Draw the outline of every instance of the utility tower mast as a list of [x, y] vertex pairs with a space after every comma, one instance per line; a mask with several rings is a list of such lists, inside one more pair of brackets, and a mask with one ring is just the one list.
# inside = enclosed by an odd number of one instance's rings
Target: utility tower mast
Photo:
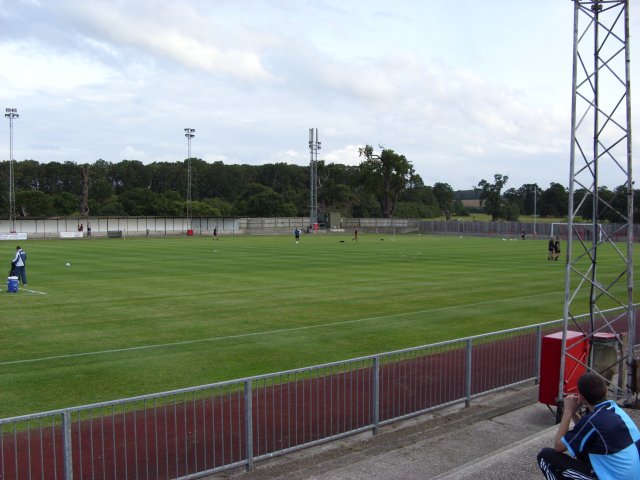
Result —
[[192, 194], [192, 181], [191, 158], [191, 142], [195, 135], [195, 129], [189, 128], [184, 128], [185, 136], [187, 139], [188, 150], [187, 165], [187, 196], [186, 203], [187, 225], [187, 229], [191, 230], [192, 226], [191, 224], [192, 214], [191, 210]]
[[[570, 393], [566, 381], [569, 374], [569, 364], [592, 370], [602, 375], [617, 398], [631, 399], [633, 347], [635, 343], [635, 320], [633, 302], [633, 203], [629, 33], [629, 0], [574, 0], [573, 72], [568, 233], [563, 318], [562, 350], [558, 394], [559, 412], [562, 407], [563, 394]], [[618, 353], [613, 365], [594, 364], [594, 346], [603, 339], [612, 343]], [[586, 348], [568, 347], [568, 334], [587, 343]], [[576, 225], [588, 217], [592, 224], [588, 227]], [[611, 373], [617, 364], [619, 379], [613, 381]], [[575, 317], [588, 312], [587, 322]], [[576, 355], [575, 351], [590, 352], [587, 356]], [[602, 190], [605, 185], [614, 191], [613, 198], [608, 190]], [[606, 219], [612, 223], [603, 228], [602, 222]], [[618, 307], [614, 314], [605, 310]]]
[[317, 170], [318, 152], [321, 148], [321, 143], [318, 139], [318, 128], [309, 128], [309, 135], [310, 161], [310, 224], [313, 225], [318, 222], [318, 201], [317, 194], [318, 187]]
[[13, 145], [13, 120], [19, 118], [16, 108], [5, 108], [5, 117], [9, 119], [10, 131], [10, 140], [9, 177], [9, 212], [10, 230], [12, 233], [16, 231], [15, 225], [16, 217], [15, 191], [14, 170]]

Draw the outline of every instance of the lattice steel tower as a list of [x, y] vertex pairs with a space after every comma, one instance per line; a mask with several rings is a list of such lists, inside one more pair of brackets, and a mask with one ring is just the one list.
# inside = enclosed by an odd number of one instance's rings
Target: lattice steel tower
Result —
[[191, 157], [191, 142], [195, 135], [195, 129], [189, 128], [184, 128], [185, 136], [187, 139], [188, 150], [187, 165], [187, 193], [186, 204], [187, 226], [187, 230], [192, 228], [191, 222], [192, 214], [191, 210], [192, 196], [192, 180]]
[[9, 177], [9, 211], [10, 231], [15, 232], [16, 211], [15, 196], [14, 166], [13, 149], [13, 120], [20, 117], [18, 116], [16, 108], [5, 108], [5, 117], [9, 119], [10, 131], [10, 140]]
[[[573, 72], [570, 167], [569, 208], [562, 346], [558, 400], [560, 408], [563, 394], [570, 393], [566, 380], [570, 364], [602, 373], [615, 397], [631, 400], [633, 347], [635, 340], [635, 321], [633, 303], [633, 203], [629, 33], [629, 0], [574, 0]], [[603, 337], [614, 343], [618, 355], [614, 361], [619, 368], [617, 382], [610, 378], [611, 366], [594, 365], [594, 347], [588, 357], [575, 354], [581, 348], [567, 347], [568, 331], [591, 347]], [[576, 226], [585, 217], [590, 219], [590, 227]], [[575, 318], [588, 310], [587, 321]], [[606, 183], [615, 193], [603, 189]], [[605, 225], [604, 218], [612, 222]]]
[[321, 143], [318, 139], [318, 128], [309, 128], [309, 135], [310, 161], [310, 224], [313, 225], [317, 223], [318, 219], [318, 185], [317, 170], [318, 152], [321, 148]]

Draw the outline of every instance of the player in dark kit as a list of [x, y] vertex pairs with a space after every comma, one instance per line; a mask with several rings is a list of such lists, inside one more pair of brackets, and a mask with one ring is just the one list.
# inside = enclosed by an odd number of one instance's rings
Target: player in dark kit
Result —
[[556, 236], [554, 243], [554, 260], [557, 261], [559, 257], [560, 251], [560, 242], [558, 238]]

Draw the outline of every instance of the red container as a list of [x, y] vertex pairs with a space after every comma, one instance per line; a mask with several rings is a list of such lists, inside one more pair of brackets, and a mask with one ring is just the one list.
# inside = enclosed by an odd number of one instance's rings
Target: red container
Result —
[[193, 236], [194, 234], [192, 229], [188, 229], [187, 231], [187, 235], [189, 236]]
[[[558, 391], [560, 372], [560, 361], [562, 354], [562, 331], [542, 337], [540, 368], [539, 402], [549, 405], [557, 405]], [[586, 370], [587, 359], [589, 348], [588, 344], [583, 333], [572, 331], [567, 331], [565, 364], [564, 373], [563, 394], [577, 393], [577, 380]]]

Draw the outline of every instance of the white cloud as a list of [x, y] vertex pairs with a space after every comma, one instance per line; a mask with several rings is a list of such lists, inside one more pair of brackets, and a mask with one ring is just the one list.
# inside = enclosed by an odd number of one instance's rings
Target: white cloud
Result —
[[[16, 158], [33, 158], [40, 161], [78, 161], [137, 159], [143, 161], [182, 161], [187, 153], [182, 128], [197, 128], [192, 153], [210, 162], [243, 163], [287, 162], [305, 166], [309, 160], [307, 133], [309, 127], [319, 127], [322, 146], [319, 157], [330, 163], [359, 164], [358, 146], [382, 144], [409, 158], [428, 185], [440, 181], [465, 189], [498, 172], [510, 175], [510, 184], [566, 182], [569, 151], [572, 7], [550, 0], [530, 5], [497, 0], [482, 4], [469, 0], [456, 4], [398, 0], [390, 13], [388, 1], [323, 0], [316, 2], [186, 0], [182, 2], [74, 0], [54, 2], [0, 2], [0, 17], [8, 19], [0, 32], [0, 94], [10, 106], [17, 106], [21, 115], [15, 138]], [[632, 31], [640, 29], [638, 15], [632, 19]], [[634, 151], [639, 151], [640, 136], [636, 136]], [[638, 94], [632, 109], [637, 118]]]
[[137, 149], [131, 145], [127, 145], [120, 153], [123, 159], [134, 160], [132, 159], [143, 161], [148, 159], [144, 151], [140, 149]]
[[322, 158], [328, 164], [332, 163], [337, 164], [351, 165], [352, 166], [359, 165], [363, 159], [359, 155], [359, 148], [364, 147], [364, 145], [347, 145], [341, 148], [329, 151], [325, 154], [319, 155], [319, 158]]
[[73, 53], [64, 55], [39, 43], [22, 42], [5, 42], [0, 49], [0, 64], [10, 67], [0, 70], [1, 85], [0, 92], [4, 90], [4, 95], [32, 94], [49, 95], [56, 95], [74, 92], [80, 87], [107, 83], [113, 79], [113, 72], [103, 64], [92, 60], [82, 55]]

